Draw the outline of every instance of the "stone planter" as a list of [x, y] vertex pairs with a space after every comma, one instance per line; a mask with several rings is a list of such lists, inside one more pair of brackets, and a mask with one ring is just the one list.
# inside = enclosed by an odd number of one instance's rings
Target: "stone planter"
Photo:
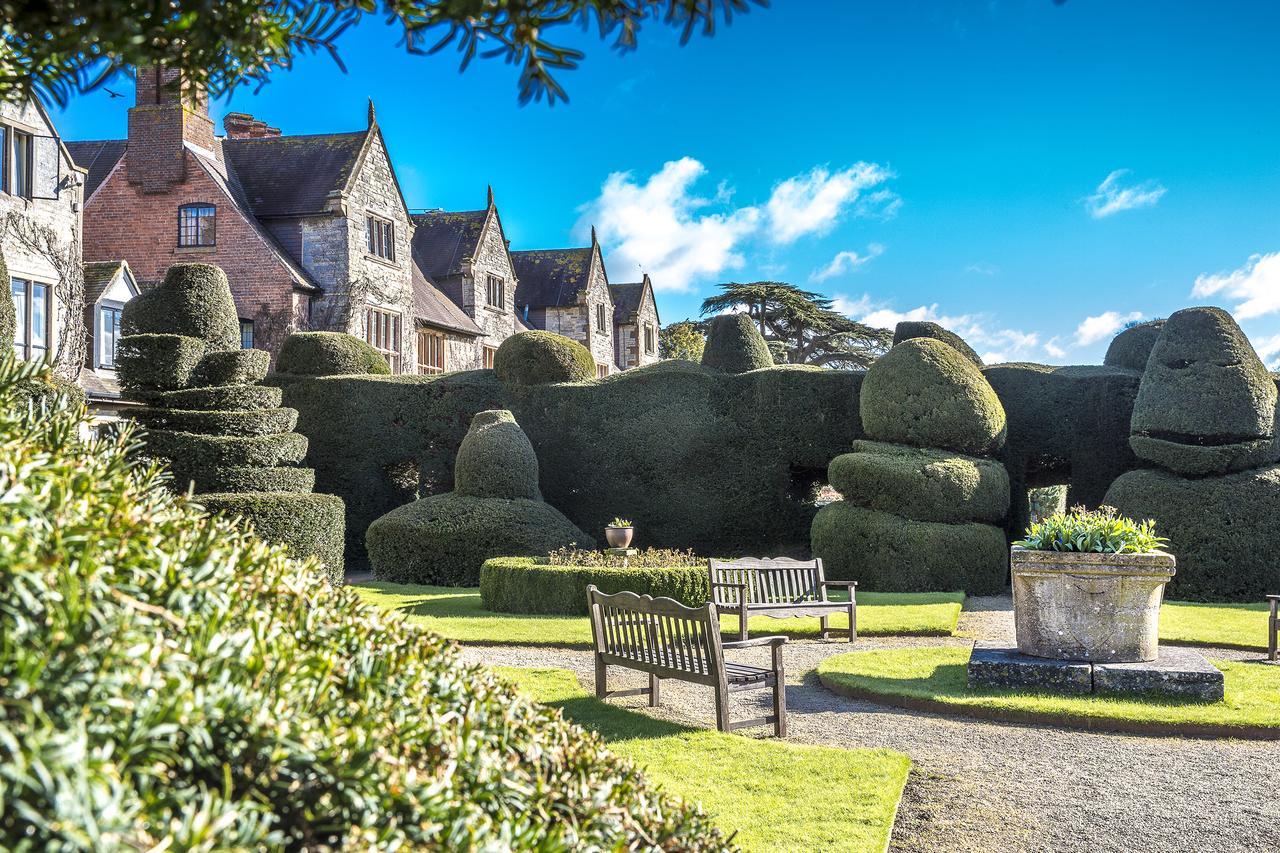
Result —
[[1113, 663], [1151, 661], [1158, 657], [1158, 621], [1164, 586], [1175, 574], [1175, 557], [1160, 551], [1137, 554], [1106, 554], [1028, 550], [1014, 546], [1010, 554], [1017, 646], [1023, 654], [1052, 659]]
[[607, 526], [605, 529], [605, 535], [608, 546], [612, 549], [625, 549], [629, 547], [633, 537], [634, 528], [630, 527], [619, 527]]

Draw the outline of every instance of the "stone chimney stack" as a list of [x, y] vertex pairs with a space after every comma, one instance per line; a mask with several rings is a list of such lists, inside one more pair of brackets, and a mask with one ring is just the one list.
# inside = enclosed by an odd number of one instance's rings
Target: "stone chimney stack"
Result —
[[142, 186], [144, 192], [163, 192], [186, 179], [186, 144], [210, 152], [214, 151], [213, 123], [209, 115], [207, 92], [197, 86], [184, 83], [177, 71], [157, 66], [144, 66], [137, 69], [135, 106], [128, 111], [128, 181]]
[[224, 128], [227, 138], [234, 139], [251, 139], [272, 138], [282, 136], [279, 128], [273, 127], [247, 113], [233, 112], [226, 115], [223, 120]]

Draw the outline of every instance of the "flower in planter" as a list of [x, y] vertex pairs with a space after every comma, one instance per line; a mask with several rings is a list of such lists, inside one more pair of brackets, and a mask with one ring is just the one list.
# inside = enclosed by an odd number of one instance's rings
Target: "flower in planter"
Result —
[[1154, 520], [1138, 521], [1120, 516], [1115, 507], [1103, 506], [1095, 511], [1088, 511], [1084, 506], [1077, 506], [1067, 513], [1056, 513], [1030, 526], [1022, 539], [1013, 544], [1026, 549], [1051, 551], [1107, 553], [1146, 553], [1161, 549], [1169, 540], [1156, 535]]

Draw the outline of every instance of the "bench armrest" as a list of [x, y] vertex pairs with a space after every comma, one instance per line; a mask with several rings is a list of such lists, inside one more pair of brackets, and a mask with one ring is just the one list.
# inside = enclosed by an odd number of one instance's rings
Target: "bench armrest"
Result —
[[858, 582], [854, 581], [836, 580], [825, 580], [821, 582], [823, 586], [831, 586], [851, 588], [856, 587]]
[[772, 646], [781, 646], [787, 642], [787, 637], [775, 635], [722, 643], [722, 648], [728, 650], [763, 646], [767, 645]]
[[1269, 601], [1280, 601], [1280, 595], [1267, 595], [1266, 598]]

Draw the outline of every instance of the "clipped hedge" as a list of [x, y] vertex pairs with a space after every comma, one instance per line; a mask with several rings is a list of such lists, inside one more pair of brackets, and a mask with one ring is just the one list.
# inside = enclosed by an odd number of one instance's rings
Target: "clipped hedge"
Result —
[[502, 342], [494, 356], [494, 370], [500, 381], [509, 386], [533, 386], [551, 383], [579, 381], [596, 378], [595, 358], [585, 346], [568, 338], [550, 332], [535, 330], [514, 334]]
[[191, 483], [196, 493], [241, 492], [288, 492], [309, 493], [315, 489], [315, 469], [295, 466], [273, 467], [226, 467], [198, 468], [171, 463], [170, 468], [178, 489], [184, 492]]
[[197, 338], [178, 334], [148, 333], [126, 336], [119, 341], [116, 356], [116, 368], [121, 384], [127, 391], [171, 391], [188, 387], [198, 364], [205, 354], [205, 344]]
[[894, 514], [856, 506], [844, 500], [824, 506], [816, 515], [811, 532], [812, 552], [822, 557], [828, 578], [857, 580], [861, 589], [887, 592], [910, 591], [964, 591], [969, 594], [996, 594], [1004, 590], [1008, 566], [1008, 542], [1001, 528], [979, 523], [952, 524], [910, 520]]
[[455, 490], [457, 494], [480, 498], [523, 498], [531, 500], [543, 499], [538, 487], [538, 461], [531, 443], [509, 410], [490, 410], [477, 413], [455, 457]]
[[525, 697], [486, 668], [466, 665], [455, 646], [324, 582], [312, 563], [302, 564], [224, 520], [207, 518], [128, 458], [124, 443], [81, 441], [88, 424], [68, 412], [30, 414], [12, 398], [17, 375], [11, 359], [0, 367], [0, 491], [7, 496], [7, 523], [0, 526], [0, 673], [4, 679], [0, 848], [18, 850], [634, 850], [722, 850], [732, 846], [700, 812], [652, 786], [632, 763], [611, 756], [598, 737]]
[[1232, 316], [1218, 308], [1190, 308], [1173, 313], [1166, 322], [1149, 358], [1134, 406], [1131, 425], [1134, 451], [1141, 457], [1181, 474], [1194, 475], [1242, 470], [1280, 459], [1280, 443], [1268, 441], [1276, 437], [1277, 386]]
[[271, 356], [267, 351], [252, 349], [211, 352], [203, 357], [191, 375], [191, 384], [198, 386], [248, 385], [261, 381], [267, 374]]
[[894, 346], [869, 369], [861, 389], [860, 404], [863, 426], [870, 438], [922, 447], [943, 448], [970, 455], [985, 455], [1001, 448], [1006, 440], [1006, 416], [998, 396], [978, 369], [950, 346], [930, 338], [913, 338]]
[[835, 457], [829, 468], [829, 483], [847, 500], [855, 504], [921, 521], [956, 522], [978, 521], [1001, 524], [1007, 515], [1010, 499], [1008, 474], [1002, 464], [992, 460], [900, 445], [861, 440], [853, 443], [854, 452]]
[[741, 373], [774, 366], [774, 361], [767, 344], [750, 316], [743, 314], [713, 316], [708, 325], [707, 339], [700, 364], [727, 373]]
[[256, 535], [267, 541], [285, 546], [290, 554], [299, 559], [313, 557], [323, 565], [325, 576], [335, 588], [343, 584], [344, 507], [341, 499], [331, 495], [276, 492], [251, 492], [247, 493], [209, 493], [197, 495], [193, 500], [210, 512], [240, 519], [252, 526]]
[[549, 565], [534, 558], [500, 557], [487, 560], [481, 567], [479, 579], [481, 601], [486, 610], [509, 613], [579, 615], [587, 615], [586, 587], [593, 584], [606, 594], [628, 591], [643, 595], [672, 598], [689, 606], [702, 606], [709, 600], [708, 572], [705, 566], [637, 568], [588, 567]]
[[1133, 326], [1120, 332], [1111, 342], [1104, 357], [1104, 365], [1139, 371], [1145, 370], [1150, 354], [1164, 327], [1165, 320], [1153, 320]]
[[170, 266], [162, 283], [156, 287], [142, 292], [125, 304], [121, 319], [121, 332], [124, 337], [143, 334], [176, 334], [199, 339], [210, 351], [240, 349], [241, 341], [238, 315], [225, 273], [217, 266], [199, 263], [181, 263]]
[[389, 375], [391, 371], [386, 359], [364, 340], [346, 333], [320, 331], [316, 332], [294, 332], [285, 339], [277, 358], [276, 370], [280, 373], [307, 376], [357, 375]]
[[150, 430], [147, 435], [147, 450], [149, 454], [196, 468], [251, 466], [266, 467], [300, 463], [307, 453], [307, 438], [297, 433], [287, 433], [257, 436], [234, 436], [206, 435], [165, 430]]
[[1177, 573], [1168, 586], [1166, 597], [1193, 600], [1262, 601], [1264, 596], [1280, 591], [1280, 570], [1275, 533], [1280, 515], [1280, 464], [1221, 476], [1190, 479], [1160, 470], [1133, 470], [1119, 477], [1107, 492], [1104, 500], [1127, 517], [1155, 520], [1157, 532], [1170, 540], [1167, 549], [1177, 557]]
[[283, 399], [282, 391], [276, 387], [240, 385], [225, 385], [208, 387], [195, 387], [166, 392], [153, 392], [140, 395], [151, 405], [158, 408], [170, 408], [182, 410], [217, 411], [243, 411], [276, 408], [280, 407]]
[[423, 498], [393, 510], [370, 523], [364, 539], [375, 579], [397, 583], [455, 586], [477, 586], [481, 567], [487, 560], [501, 556], [539, 556], [567, 546], [594, 547], [594, 541], [548, 503], [524, 499], [477, 498], [450, 493]]
[[981, 357], [961, 336], [931, 321], [902, 321], [896, 325], [893, 338], [894, 345], [913, 339], [928, 338], [939, 341], [951, 347], [979, 368], [984, 366]]
[[145, 408], [131, 412], [134, 417], [151, 429], [232, 436], [256, 436], [274, 433], [288, 433], [295, 427], [298, 416], [296, 410], [286, 408], [258, 409], [231, 411], [188, 410], [165, 408]]

